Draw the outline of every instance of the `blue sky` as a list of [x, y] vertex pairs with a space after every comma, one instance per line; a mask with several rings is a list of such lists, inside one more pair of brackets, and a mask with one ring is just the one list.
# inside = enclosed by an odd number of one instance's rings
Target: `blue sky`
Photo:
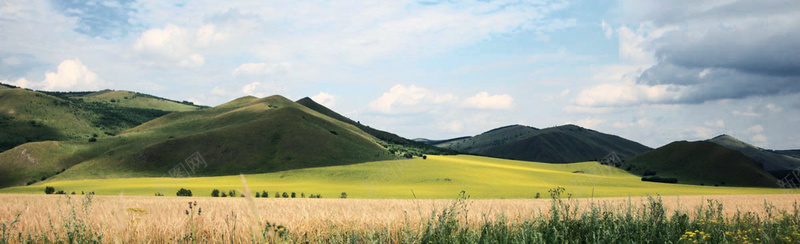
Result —
[[421, 137], [440, 139], [476, 134], [503, 125], [521, 124], [542, 128], [571, 123], [635, 140], [654, 148], [676, 140], [702, 140], [726, 133], [758, 146], [777, 149], [800, 148], [800, 60], [800, 4], [796, 1], [418, 1], [227, 1], [0, 1], [0, 82], [36, 89], [53, 90], [130, 90], [214, 106], [245, 95], [264, 96], [279, 94], [294, 100], [308, 96], [358, 121], [411, 138]]

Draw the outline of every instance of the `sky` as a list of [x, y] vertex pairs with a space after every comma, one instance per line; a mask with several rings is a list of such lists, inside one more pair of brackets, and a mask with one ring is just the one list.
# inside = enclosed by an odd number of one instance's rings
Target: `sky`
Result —
[[277, 94], [296, 100], [307, 96], [359, 122], [409, 138], [442, 139], [477, 134], [504, 125], [519, 124], [543, 128], [571, 123], [633, 140], [653, 148], [678, 140], [705, 140], [724, 133], [760, 147], [776, 149], [800, 149], [800, 1], [675, 0], [563, 1], [399, 1], [132, 1], [128, 0], [82, 1], [0, 0], [0, 82], [38, 90], [68, 91], [109, 89], [134, 91], [213, 106], [247, 95], [262, 97]]

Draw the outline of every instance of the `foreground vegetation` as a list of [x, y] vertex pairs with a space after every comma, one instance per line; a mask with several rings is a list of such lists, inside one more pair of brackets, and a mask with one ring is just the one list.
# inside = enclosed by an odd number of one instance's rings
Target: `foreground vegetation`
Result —
[[652, 243], [800, 243], [800, 208], [797, 203], [798, 195], [742, 196], [706, 199], [690, 197], [676, 201], [674, 197], [658, 197], [581, 200], [564, 199], [564, 188], [553, 188], [546, 194], [549, 199], [531, 200], [471, 200], [464, 192], [456, 200], [410, 200], [290, 199], [216, 198], [187, 199], [175, 197], [48, 196], [0, 195], [4, 208], [0, 210], [0, 243], [143, 243], [255, 243], [274, 242], [336, 243]]
[[227, 190], [234, 189], [241, 192], [244, 182], [255, 192], [268, 191], [271, 197], [277, 192], [320, 194], [326, 198], [333, 198], [346, 191], [348, 198], [444, 199], [451, 198], [453, 192], [467, 191], [476, 199], [523, 198], [545, 198], [548, 190], [563, 185], [567, 190], [565, 198], [616, 197], [662, 195], [758, 194], [776, 194], [799, 191], [774, 188], [754, 188], [671, 184], [642, 181], [640, 176], [634, 175], [620, 169], [593, 162], [562, 164], [534, 163], [530, 162], [461, 155], [457, 156], [431, 156], [426, 159], [419, 158], [381, 161], [349, 165], [299, 169], [272, 173], [244, 175], [245, 181], [236, 176], [168, 178], [164, 177], [114, 179], [110, 174], [108, 179], [64, 180], [57, 177], [25, 187], [15, 187], [0, 189], [0, 193], [16, 193], [43, 194], [46, 186], [51, 186], [68, 193], [94, 192], [100, 195], [128, 195], [153, 196], [156, 192], [172, 197], [181, 187], [191, 190], [195, 196], [210, 196], [214, 189]]

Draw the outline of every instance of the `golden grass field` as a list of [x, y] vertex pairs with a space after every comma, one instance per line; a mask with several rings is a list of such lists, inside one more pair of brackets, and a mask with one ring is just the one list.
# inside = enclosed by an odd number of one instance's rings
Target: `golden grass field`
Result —
[[[83, 204], [84, 196], [29, 195], [24, 194], [2, 194], [0, 198], [0, 223], [8, 224], [20, 213], [19, 221], [9, 229], [12, 233], [38, 234], [52, 233], [52, 228], [68, 228], [65, 223], [74, 209], [77, 219], [83, 219], [90, 228], [96, 228], [104, 238], [104, 242], [123, 243], [140, 242], [144, 240], [152, 242], [172, 242], [195, 231], [202, 239], [218, 242], [249, 242], [257, 238], [265, 221], [281, 225], [293, 233], [302, 236], [321, 236], [352, 231], [396, 230], [406, 227], [412, 229], [420, 227], [435, 211], [439, 211], [453, 204], [456, 200], [322, 199], [282, 199], [178, 197], [111, 196], [94, 196], [88, 211], [84, 212]], [[661, 196], [667, 212], [682, 209], [690, 212], [710, 199], [718, 200], [725, 205], [725, 214], [730, 215], [737, 211], [758, 213], [763, 216], [766, 201], [779, 210], [789, 210], [800, 201], [800, 194], [771, 194], [762, 195]], [[503, 216], [510, 223], [540, 215], [546, 215], [553, 201], [549, 199], [481, 199], [475, 200], [467, 199], [462, 213], [469, 225], [476, 225], [487, 219], [492, 220]], [[647, 197], [618, 198], [564, 199], [580, 211], [586, 211], [592, 205], [623, 212], [629, 206], [635, 208], [642, 207], [647, 201]], [[186, 215], [190, 201], [198, 203], [193, 210], [202, 209], [199, 215]]]

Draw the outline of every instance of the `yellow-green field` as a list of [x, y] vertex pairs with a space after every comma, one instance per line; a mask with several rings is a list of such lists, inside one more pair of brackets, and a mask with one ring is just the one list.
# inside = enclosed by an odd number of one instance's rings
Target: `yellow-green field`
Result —
[[245, 174], [244, 180], [238, 176], [167, 178], [135, 178], [53, 181], [47, 181], [29, 186], [0, 189], [0, 193], [29, 193], [44, 194], [44, 186], [53, 186], [58, 190], [77, 193], [94, 191], [98, 195], [136, 195], [151, 196], [158, 192], [173, 196], [179, 188], [188, 188], [197, 196], [209, 196], [213, 188], [226, 192], [233, 190], [244, 192], [246, 186], [252, 192], [268, 191], [270, 198], [274, 198], [276, 192], [296, 192], [299, 198], [302, 192], [307, 196], [311, 194], [321, 194], [324, 199], [338, 197], [346, 191], [348, 198], [434, 198], [453, 199], [463, 190], [472, 198], [484, 199], [493, 198], [534, 198], [538, 192], [542, 198], [548, 198], [548, 190], [558, 187], [566, 188], [565, 196], [578, 197], [600, 197], [662, 195], [770, 194], [777, 193], [798, 193], [798, 190], [704, 186], [642, 182], [639, 177], [619, 169], [590, 162], [567, 164], [536, 163], [474, 156], [459, 155], [455, 156], [430, 156], [426, 159], [380, 161], [350, 165], [304, 169], [262, 174]]

